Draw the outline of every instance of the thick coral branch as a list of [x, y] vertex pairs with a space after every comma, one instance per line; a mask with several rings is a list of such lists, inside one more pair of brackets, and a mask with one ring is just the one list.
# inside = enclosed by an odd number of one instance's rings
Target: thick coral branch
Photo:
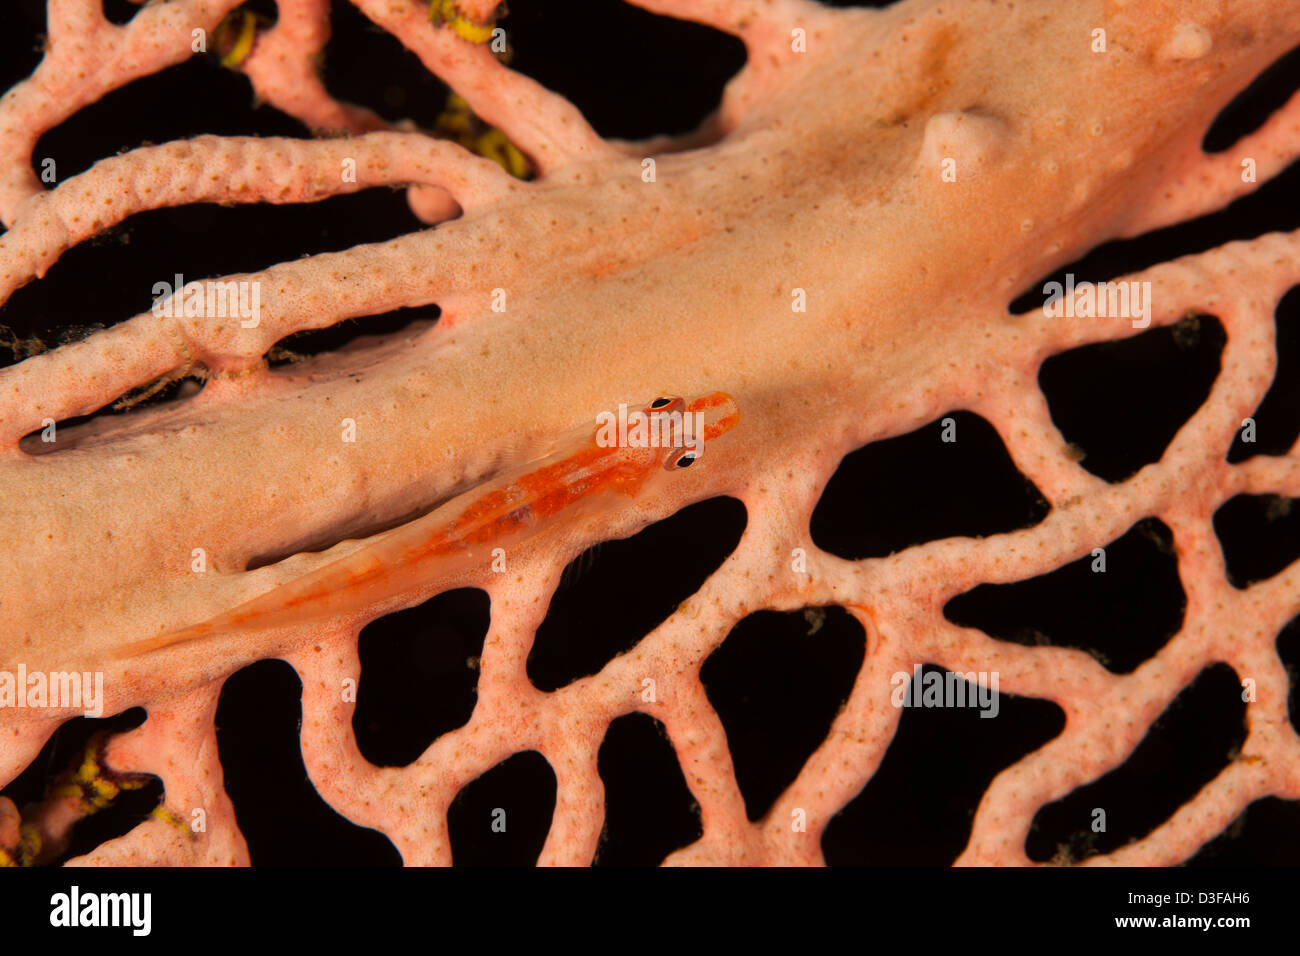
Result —
[[[216, 807], [219, 838], [206, 848], [165, 820], [102, 848], [107, 859], [243, 859], [212, 776], [212, 686], [247, 661], [284, 653], [303, 677], [303, 758], [322, 795], [352, 819], [385, 832], [408, 864], [453, 862], [447, 812], [463, 786], [518, 751], [539, 750], [556, 770], [557, 806], [543, 862], [582, 863], [594, 853], [605, 812], [596, 758], [609, 721], [636, 709], [663, 721], [700, 812], [704, 835], [670, 862], [819, 863], [828, 820], [870, 781], [902, 716], [888, 694], [893, 674], [927, 660], [962, 673], [997, 671], [1007, 692], [1054, 700], [1066, 714], [1063, 733], [999, 774], [980, 804], [962, 862], [1027, 862], [1025, 839], [1041, 807], [1124, 763], [1185, 685], [1218, 660], [1257, 684], [1244, 751], [1182, 813], [1109, 860], [1181, 860], [1258, 794], [1300, 792], [1276, 634], [1300, 601], [1300, 562], [1241, 591], [1229, 585], [1211, 522], [1217, 508], [1235, 493], [1295, 493], [1298, 452], [1231, 465], [1225, 453], [1275, 370], [1271, 309], [1296, 277], [1298, 235], [1265, 236], [1123, 278], [1152, 284], [1150, 324], [1165, 327], [1192, 313], [1216, 314], [1229, 335], [1219, 381], [1156, 462], [1111, 485], [1081, 469], [1033, 382], [1044, 359], [1066, 349], [1139, 334], [1131, 315], [1080, 321], [1004, 315], [1004, 303], [1037, 274], [1122, 233], [1194, 206], [1139, 211], [1145, 192], [1193, 167], [1191, 140], [1280, 40], [1260, 28], [1276, 16], [1266, 3], [1108, 5], [1116, 55], [1100, 60], [1087, 48], [1093, 7], [1044, 12], [958, 0], [839, 13], [792, 4], [647, 2], [646, 7], [738, 32], [751, 55], [696, 153], [662, 157], [653, 183], [625, 153], [603, 143], [571, 105], [501, 66], [473, 36], [492, 15], [487, 0], [468, 0], [436, 24], [411, 0], [357, 2], [541, 164], [542, 183], [523, 188], [420, 136], [383, 134], [310, 145], [246, 144], [250, 163], [220, 170], [161, 149], [91, 170], [89, 208], [74, 189], [32, 199], [5, 240], [9, 291], [45, 271], [67, 245], [149, 204], [140, 182], [166, 201], [318, 198], [371, 182], [419, 182], [460, 190], [465, 220], [412, 236], [232, 277], [265, 289], [260, 325], [148, 314], [0, 373], [0, 436], [10, 447], [45, 419], [84, 414], [156, 376], [202, 364], [218, 376], [196, 401], [68, 431], [73, 454], [8, 455], [0, 467], [14, 500], [51, 503], [3, 514], [5, 601], [14, 616], [4, 661], [104, 661], [114, 647], [269, 589], [312, 566], [314, 544], [400, 517], [492, 472], [521, 438], [558, 434], [636, 392], [728, 389], [742, 409], [742, 425], [672, 488], [560, 530], [502, 574], [455, 582], [488, 588], [492, 609], [472, 717], [402, 769], [369, 766], [350, 729], [360, 615], [215, 638], [213, 644], [125, 663], [108, 674], [112, 706], [147, 703], [151, 720], [113, 749], [115, 767], [163, 775], [173, 815]], [[1052, 514], [1032, 527], [988, 537], [932, 540], [883, 558], [843, 561], [816, 548], [808, 524], [819, 494], [845, 452], [968, 407], [992, 421], [1015, 463], [1051, 499]], [[864, 664], [829, 734], [762, 820], [750, 823], [722, 721], [699, 677], [701, 665], [748, 613], [815, 604], [848, 606], [867, 634]], [[740, 496], [750, 517], [739, 548], [665, 623], [592, 675], [545, 694], [528, 681], [527, 656], [564, 563], [595, 541], [627, 534], [693, 501], [720, 493]], [[1131, 674], [1115, 674], [1081, 649], [1014, 645], [944, 619], [945, 601], [982, 583], [1019, 581], [1054, 570], [1115, 539], [1146, 515], [1171, 527], [1189, 600], [1181, 629]], [[445, 309], [439, 327], [365, 352], [323, 357], [304, 374], [266, 373], [260, 357], [282, 335], [356, 315], [436, 302]], [[262, 84], [304, 115], [333, 115], [304, 54], [324, 41], [320, 7], [286, 3], [285, 33], [264, 35], [248, 61]], [[1295, 144], [1285, 117], [1248, 142], [1274, 171]], [[87, 4], [55, 4], [64, 27], [97, 37], [102, 17]], [[365, 612], [376, 615], [429, 598], [441, 584], [433, 579]], [[16, 732], [0, 755], [15, 773], [38, 737]], [[36, 82], [6, 108], [45, 123]], [[353, 185], [337, 175], [355, 142], [372, 150]], [[199, 577], [186, 565], [196, 544], [211, 548], [218, 573]], [[370, 443], [347, 443], [337, 430], [346, 415]], [[70, 563], [87, 570], [72, 594], [63, 579]], [[107, 541], [99, 561], [86, 561], [85, 541]], [[258, 181], [258, 150], [278, 167]], [[0, 838], [12, 830], [12, 807], [2, 806]], [[251, 558], [294, 555], [248, 572]], [[1229, 196], [1221, 168], [1209, 200]], [[296, 75], [305, 85], [301, 100], [282, 84]]]
[[[815, 45], [822, 35], [821, 30], [828, 23], [825, 6], [805, 0], [706, 0], [700, 3], [693, 0], [629, 0], [635, 5], [655, 13], [704, 24], [737, 36], [745, 43], [751, 62], [761, 70], [784, 54], [807, 51], [810, 39], [807, 34], [814, 33], [811, 42]], [[804, 35], [798, 38], [796, 30]]]
[[[294, 331], [331, 326], [344, 318], [382, 313], [401, 306], [451, 300], [452, 287], [463, 295], [472, 283], [457, 284], [458, 272], [429, 271], [425, 264], [456, 244], [445, 236], [420, 233], [379, 245], [362, 246], [280, 265], [258, 273], [225, 276], [210, 283], [258, 283], [266, 292], [257, 325], [245, 328], [238, 316], [215, 322], [202, 317], [159, 317], [150, 312], [130, 318], [101, 334], [31, 358], [20, 364], [0, 371], [0, 385], [7, 389], [0, 401], [0, 444], [16, 450], [20, 438], [49, 420], [58, 421], [92, 413], [161, 376], [198, 365], [225, 376], [244, 376], [246, 386], [254, 383], [246, 376], [263, 368], [262, 357], [275, 342]], [[75, 391], [57, 385], [71, 378], [78, 383]], [[97, 373], [83, 377], [78, 370], [95, 367]], [[358, 284], [357, 277], [366, 277], [368, 285]]]

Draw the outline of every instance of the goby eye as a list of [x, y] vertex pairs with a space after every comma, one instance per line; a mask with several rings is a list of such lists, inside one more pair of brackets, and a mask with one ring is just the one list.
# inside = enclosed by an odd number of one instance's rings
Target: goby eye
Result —
[[694, 463], [696, 459], [696, 453], [689, 449], [684, 448], [672, 452], [665, 461], [664, 467], [667, 470], [685, 469]]
[[660, 396], [644, 408], [646, 413], [663, 415], [685, 411], [685, 400], [678, 396]]

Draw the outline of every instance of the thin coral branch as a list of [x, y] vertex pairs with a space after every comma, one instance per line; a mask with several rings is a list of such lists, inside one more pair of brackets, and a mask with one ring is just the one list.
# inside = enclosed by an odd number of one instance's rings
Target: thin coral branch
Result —
[[239, 4], [240, 0], [182, 0], [145, 6], [123, 27], [114, 26], [103, 17], [101, 0], [50, 0], [47, 54], [29, 79], [12, 87], [0, 104], [0, 221], [12, 224], [23, 201], [44, 189], [31, 168], [32, 153], [40, 136], [87, 105], [131, 81], [190, 58], [194, 30], [212, 32], [224, 15]]
[[343, 131], [359, 134], [391, 128], [382, 117], [367, 108], [339, 101], [328, 93], [320, 75], [321, 59], [330, 37], [329, 6], [321, 0], [281, 0], [277, 5], [278, 18], [275, 26], [258, 34], [250, 53], [234, 67], [246, 74], [260, 98], [303, 123], [315, 133], [336, 133]]
[[1184, 221], [1213, 212], [1273, 179], [1300, 156], [1300, 92], [1297, 92], [1256, 131], [1243, 137], [1227, 150], [1214, 154], [1205, 154], [1197, 147], [1189, 156], [1182, 169], [1159, 186], [1158, 193], [1129, 227], [1128, 234], [1134, 235]]
[[278, 203], [308, 202], [380, 185], [427, 183], [448, 189], [466, 209], [473, 210], [502, 197], [517, 186], [494, 162], [473, 156], [453, 144], [412, 133], [374, 133], [359, 137], [317, 142], [288, 139], [204, 136], [160, 146], [143, 148], [100, 161], [88, 171], [70, 179], [51, 192], [35, 195], [22, 207], [13, 228], [0, 239], [7, 266], [0, 278], [0, 296], [5, 298], [30, 278], [41, 277], [65, 250], [141, 211], [201, 202]]
[[[322, 59], [330, 34], [328, 3], [323, 0], [280, 0], [276, 25], [256, 36], [249, 54], [233, 66], [246, 74], [260, 98], [298, 120], [318, 134], [361, 133], [403, 128], [402, 124], [391, 124], [369, 109], [337, 100], [328, 93], [320, 75]], [[457, 211], [455, 199], [442, 188], [417, 185], [412, 188], [413, 209], [427, 222], [437, 222], [453, 217]]]
[[[5, 295], [49, 268], [64, 250], [143, 209], [201, 201], [300, 202], [383, 184], [422, 182], [446, 188], [469, 210], [522, 186], [489, 161], [471, 156], [455, 145], [414, 134], [378, 133], [353, 139], [318, 142], [206, 138], [144, 149], [104, 161], [50, 193], [32, 197], [15, 227], [0, 238], [8, 267], [0, 280]], [[244, 367], [289, 332], [326, 326], [347, 317], [382, 312], [409, 301], [416, 285], [420, 301], [429, 302], [454, 286], [450, 275], [433, 273], [419, 265], [427, 251], [445, 246], [446, 236], [414, 235], [390, 243], [289, 263], [249, 276], [229, 276], [213, 281], [264, 283], [266, 305], [254, 328], [237, 321], [213, 323], [204, 318], [160, 317], [148, 313], [129, 319], [100, 335], [41, 355], [0, 373], [12, 386], [0, 408], [0, 432], [9, 446], [45, 419], [87, 414], [177, 368], [201, 362], [214, 369]], [[77, 368], [93, 365], [112, 355], [111, 373], [95, 377], [84, 391], [72, 394], [55, 386]], [[359, 295], [355, 276], [374, 272], [385, 277], [380, 295]], [[325, 261], [335, 264], [332, 281], [311, 278]]]
[[154, 774], [163, 780], [165, 797], [150, 819], [126, 836], [106, 842], [87, 855], [73, 860], [71, 864], [140, 865], [147, 862], [169, 865], [248, 865], [248, 848], [238, 828], [233, 806], [224, 789], [214, 721], [221, 686], [213, 685], [152, 709], [145, 724], [129, 733], [111, 738], [107, 756], [115, 770]]
[[575, 162], [609, 157], [615, 149], [603, 141], [572, 104], [528, 78], [501, 65], [485, 45], [470, 43], [449, 29], [436, 27], [429, 21], [427, 5], [413, 0], [352, 0], [372, 21], [388, 30], [421, 59], [425, 66], [466, 100], [475, 114], [499, 129], [534, 161], [541, 173]]

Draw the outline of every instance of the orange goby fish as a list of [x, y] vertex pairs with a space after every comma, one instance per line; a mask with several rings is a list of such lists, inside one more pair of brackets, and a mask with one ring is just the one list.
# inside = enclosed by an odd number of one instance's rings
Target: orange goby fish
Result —
[[[644, 493], [661, 479], [691, 465], [703, 454], [706, 443], [730, 431], [739, 421], [738, 407], [730, 396], [720, 391], [688, 403], [680, 397], [660, 397], [615, 424], [614, 413], [604, 413], [605, 425], [584, 427], [551, 444], [550, 450], [455, 497], [419, 519], [375, 537], [359, 549], [204, 622], [124, 645], [113, 656], [118, 660], [238, 629], [263, 629], [351, 613], [379, 603], [437, 578], [449, 578], [476, 566], [488, 571], [496, 548], [518, 545], [559, 521], [570, 521], [625, 497]], [[680, 427], [688, 419], [694, 429]]]

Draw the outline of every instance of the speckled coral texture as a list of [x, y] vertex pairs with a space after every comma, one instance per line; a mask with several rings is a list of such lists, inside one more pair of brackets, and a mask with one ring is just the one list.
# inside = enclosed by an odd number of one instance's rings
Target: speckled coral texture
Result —
[[[1229, 585], [1210, 516], [1236, 493], [1300, 495], [1300, 450], [1228, 464], [1225, 451], [1273, 381], [1273, 307], [1300, 275], [1300, 235], [1268, 234], [1124, 277], [1150, 283], [1153, 328], [1212, 313], [1228, 333], [1218, 380], [1157, 462], [1114, 484], [1085, 471], [1053, 423], [1036, 374], [1048, 355], [1137, 333], [1128, 316], [1072, 321], [1009, 313], [1007, 303], [1037, 278], [1100, 244], [1212, 211], [1255, 187], [1240, 176], [1248, 157], [1264, 182], [1300, 153], [1300, 101], [1293, 99], [1227, 152], [1207, 157], [1200, 142], [1214, 115], [1295, 41], [1300, 6], [1262, 0], [1022, 2], [1009, 9], [976, 0], [907, 0], [883, 10], [833, 10], [799, 0], [650, 0], [637, 5], [739, 35], [749, 58], [699, 136], [640, 144], [602, 140], [571, 104], [429, 20], [414, 0], [354, 0], [529, 156], [537, 175], [523, 182], [460, 147], [330, 99], [313, 66], [329, 29], [320, 0], [288, 0], [240, 67], [262, 99], [331, 137], [293, 140], [207, 136], [131, 150], [47, 189], [30, 158], [39, 135], [114, 89], [190, 56], [193, 30], [214, 30], [235, 0], [181, 0], [145, 6], [127, 25], [109, 25], [91, 0], [51, 0], [46, 60], [0, 102], [0, 296], [40, 277], [65, 250], [142, 210], [198, 202], [304, 202], [378, 185], [405, 185], [426, 230], [227, 278], [261, 284], [260, 322], [145, 313], [0, 371], [0, 604], [0, 668], [103, 670], [109, 714], [140, 704], [148, 721], [107, 744], [112, 769], [161, 776], [168, 810], [76, 862], [240, 863], [248, 854], [223, 787], [212, 717], [221, 680], [259, 658], [284, 657], [303, 678], [302, 753], [314, 787], [344, 816], [386, 834], [409, 865], [451, 862], [445, 810], [462, 787], [514, 752], [540, 750], [557, 776], [556, 806], [540, 863], [585, 864], [593, 858], [605, 816], [596, 752], [612, 718], [640, 710], [662, 721], [701, 815], [703, 837], [668, 858], [673, 863], [820, 864], [825, 825], [873, 777], [899, 724], [889, 676], [921, 662], [999, 675], [1001, 691], [1053, 700], [1066, 714], [1063, 732], [995, 777], [976, 810], [961, 864], [1028, 864], [1024, 843], [1036, 810], [1122, 763], [1177, 694], [1211, 661], [1255, 682], [1242, 754], [1148, 836], [1090, 863], [1180, 863], [1262, 795], [1300, 799], [1300, 742], [1287, 716], [1288, 679], [1273, 641], [1300, 608], [1300, 563], [1242, 590]], [[358, 751], [343, 683], [359, 675], [356, 634], [370, 618], [430, 598], [433, 584], [349, 618], [237, 633], [121, 661], [113, 648], [220, 613], [357, 545], [243, 571], [253, 556], [287, 552], [323, 528], [379, 523], [487, 476], [505, 451], [593, 420], [599, 410], [663, 394], [730, 393], [742, 424], [680, 479], [597, 520], [553, 528], [496, 575], [485, 567], [450, 583], [485, 587], [492, 604], [473, 717], [404, 768], [373, 767]], [[914, 429], [958, 407], [983, 416], [1052, 507], [1037, 526], [999, 535], [931, 541], [883, 558], [843, 561], [813, 544], [808, 521], [829, 476], [849, 450]], [[828, 736], [761, 820], [748, 821], [721, 721], [698, 678], [701, 663], [752, 610], [843, 605], [867, 632], [866, 658]], [[671, 617], [595, 674], [545, 694], [529, 683], [523, 663], [565, 563], [595, 541], [627, 535], [694, 502], [725, 493], [743, 501], [749, 520], [737, 550]], [[1029, 579], [1089, 554], [1149, 515], [1171, 528], [1188, 607], [1181, 631], [1131, 674], [1113, 674], [1082, 650], [1014, 645], [944, 619], [944, 602], [979, 583]], [[443, 317], [426, 331], [281, 370], [267, 368], [264, 353], [290, 332], [436, 302]], [[32, 455], [23, 435], [89, 413], [162, 376], [197, 367], [208, 377], [198, 396], [68, 430], [57, 452]], [[0, 781], [18, 775], [72, 708], [0, 712]], [[184, 826], [197, 808], [207, 817], [201, 833]]]

